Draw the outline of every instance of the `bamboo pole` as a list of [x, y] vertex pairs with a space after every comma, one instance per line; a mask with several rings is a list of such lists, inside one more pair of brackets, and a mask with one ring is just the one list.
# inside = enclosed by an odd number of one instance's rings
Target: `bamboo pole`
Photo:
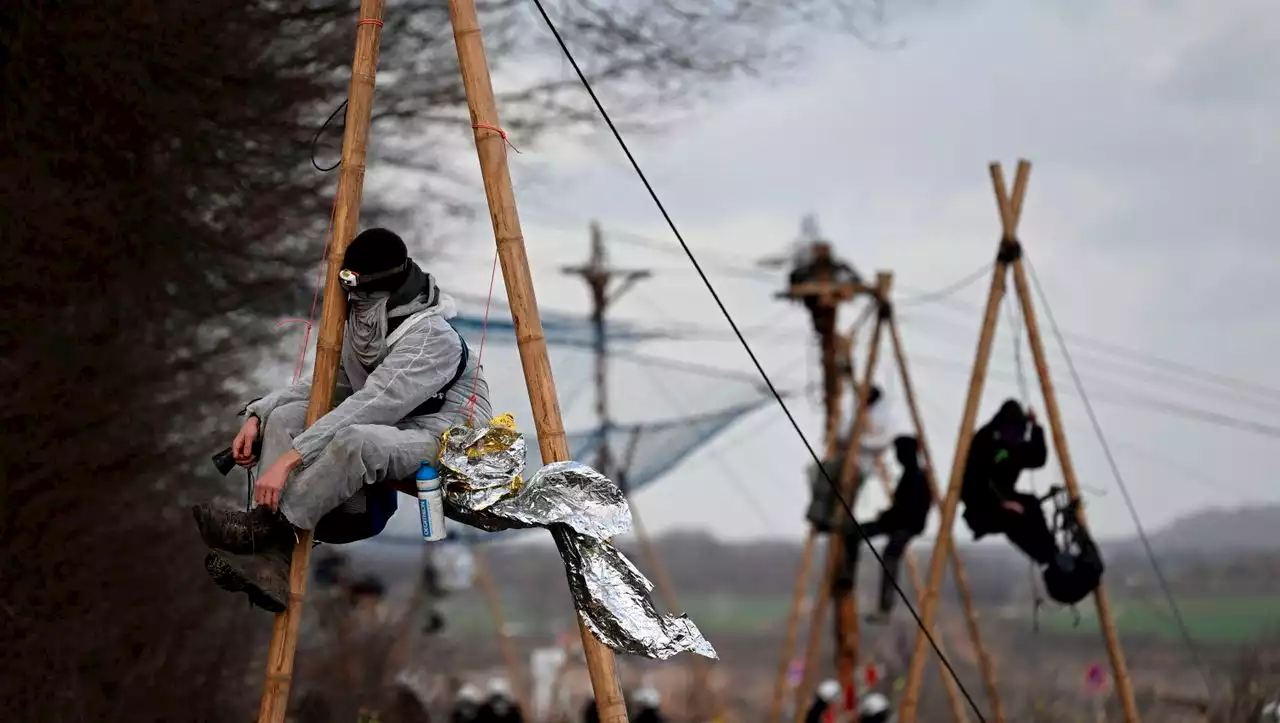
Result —
[[[508, 166], [505, 135], [501, 129], [474, 0], [449, 0], [448, 6], [477, 152], [520, 356], [529, 396], [542, 459], [547, 463], [569, 460], [570, 456], [550, 366], [545, 338], [537, 305]], [[614, 654], [589, 631], [579, 616], [577, 622], [601, 723], [624, 723], [627, 719], [627, 713], [617, 673]]]
[[[345, 298], [338, 277], [346, 247], [355, 235], [358, 224], [383, 14], [383, 0], [361, 0], [352, 68], [331, 239], [310, 396], [305, 422], [308, 427], [332, 408], [343, 337], [346, 312]], [[298, 531], [298, 540], [293, 552], [289, 577], [290, 591], [286, 611], [275, 616], [259, 713], [259, 723], [283, 723], [288, 703], [312, 546], [312, 531]]]
[[[952, 550], [951, 561], [956, 585], [960, 593], [970, 639], [976, 655], [991, 709], [993, 723], [1004, 723], [1005, 716], [997, 685], [994, 667], [982, 639], [978, 615], [964, 565], [957, 551]], [[937, 482], [936, 473], [915, 392], [914, 383], [910, 374], [896, 316], [890, 318], [889, 329], [895, 357], [898, 366], [906, 400], [918, 441], [935, 506], [942, 507], [942, 496]], [[949, 672], [943, 671], [944, 680], [954, 682]]]
[[506, 622], [497, 587], [493, 579], [491, 569], [483, 552], [478, 546], [473, 546], [473, 554], [476, 579], [479, 583], [497, 630], [497, 637], [501, 654], [510, 680], [512, 690], [521, 709], [527, 717], [533, 715], [530, 694], [522, 668], [518, 652], [506, 629]]
[[769, 714], [766, 723], [777, 723], [781, 718], [783, 702], [786, 690], [786, 682], [799, 629], [800, 616], [809, 580], [817, 534], [813, 526], [809, 526], [794, 587], [790, 609], [788, 614], [784, 645]]
[[947, 492], [942, 504], [940, 525], [931, 558], [925, 597], [920, 607], [921, 628], [917, 633], [899, 715], [901, 723], [915, 723], [923, 681], [924, 659], [928, 640], [925, 631], [932, 631], [944, 569], [950, 549], [954, 524], [966, 463], [988, 370], [1000, 308], [1005, 291], [1005, 277], [1008, 260], [1017, 248], [1016, 231], [1029, 174], [1029, 165], [1019, 164], [1012, 197], [1007, 196], [1002, 176], [998, 175], [993, 164], [993, 181], [996, 185], [997, 202], [1001, 216], [1002, 236], [992, 277], [966, 400], [958, 435]]
[[[1021, 255], [1017, 255], [1011, 265], [1015, 287], [1027, 332], [1027, 337], [1039, 379], [1054, 446], [1068, 493], [1073, 500], [1081, 499], [1075, 470], [1069, 449], [1054, 386], [1051, 378], [1037, 317]], [[1135, 701], [1133, 688], [1110, 608], [1109, 598], [1103, 585], [1099, 585], [1093, 593], [1108, 654], [1115, 678], [1115, 693], [1120, 699], [1125, 723], [1139, 723], [1140, 718]], [[1001, 176], [1000, 166], [992, 165], [992, 176], [998, 187], [1004, 184], [996, 180]], [[1082, 528], [1088, 530], [1083, 508], [1077, 510], [1077, 517]], [[1019, 162], [1019, 176], [1025, 167], [1029, 169], [1029, 163], [1025, 160]]]
[[[794, 723], [805, 723], [808, 703], [813, 694], [819, 666], [819, 653], [821, 649], [821, 638], [828, 607], [832, 598], [829, 591], [833, 583], [837, 565], [839, 560], [838, 556], [828, 553], [818, 588], [814, 595], [810, 613], [810, 627], [801, 680], [795, 691], [793, 718]], [[828, 550], [835, 544], [836, 539], [834, 535], [830, 535], [827, 540]]]
[[[942, 658], [940, 654], [936, 659], [938, 663], [939, 673], [943, 681], [953, 719], [958, 723], [967, 723], [967, 715], [965, 711], [964, 702], [960, 696], [957, 682], [942, 663]], [[915, 592], [917, 600], [921, 599], [924, 593], [914, 555], [909, 549], [904, 554], [905, 561], [912, 587]], [[895, 491], [882, 456], [876, 459], [877, 470], [882, 480], [882, 487], [887, 499], [892, 500]], [[938, 650], [942, 651], [941, 642]]]
[[[808, 586], [817, 534], [815, 528], [810, 525], [803, 549], [787, 620], [786, 633], [769, 714], [766, 723], [775, 723], [781, 719], [783, 702], [786, 692], [786, 680], [799, 631], [800, 617], [806, 590]], [[832, 459], [837, 454], [839, 416], [842, 376], [838, 372], [837, 338], [821, 338], [824, 381], [826, 422], [825, 429], [825, 459]], [[825, 595], [830, 580], [826, 580], [818, 592], [811, 618], [818, 621], [810, 624], [818, 625], [825, 614], [825, 601], [817, 600]], [[836, 304], [840, 299], [828, 294], [827, 299]], [[865, 311], [855, 330], [866, 319]], [[824, 282], [830, 284], [829, 278]]]
[[[855, 385], [858, 403], [852, 418], [848, 440], [844, 443], [844, 455], [837, 483], [840, 498], [848, 502], [851, 510], [854, 506], [857, 496], [858, 450], [866, 420], [866, 403], [877, 362], [884, 317], [878, 313], [866, 364], [862, 385]], [[843, 551], [839, 533], [833, 532], [828, 539], [826, 574], [815, 596], [815, 604], [810, 619], [811, 630], [805, 657], [805, 669], [801, 684], [796, 688], [797, 723], [803, 721], [804, 705], [812, 694], [815, 682], [820, 639], [819, 629], [823, 623], [835, 576]], [[835, 619], [835, 651], [837, 658], [837, 675], [845, 690], [852, 690], [857, 656], [857, 616], [855, 595], [849, 594], [840, 596]], [[880, 299], [886, 298], [892, 283], [892, 274], [877, 273], [877, 306]], [[842, 517], [843, 509], [837, 513]]]
[[[888, 317], [888, 299], [891, 292], [893, 277], [892, 272], [877, 272], [876, 303], [879, 308], [861, 386], [857, 388], [858, 404], [841, 469], [840, 489], [848, 501], [850, 510], [854, 510], [861, 480], [857, 478], [859, 452], [867, 421], [867, 402], [879, 355], [883, 330]], [[856, 593], [851, 589], [832, 593], [836, 601], [835, 619], [837, 678], [846, 692], [856, 689], [855, 671], [859, 652], [859, 625]], [[833, 534], [829, 554], [837, 557], [843, 554], [841, 536]]]

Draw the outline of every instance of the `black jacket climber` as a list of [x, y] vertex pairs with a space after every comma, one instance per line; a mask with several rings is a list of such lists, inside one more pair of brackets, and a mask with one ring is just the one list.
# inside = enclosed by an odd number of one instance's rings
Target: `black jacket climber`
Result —
[[[966, 463], [961, 496], [965, 504], [964, 518], [977, 539], [989, 533], [1003, 531], [999, 521], [1003, 503], [1012, 501], [1024, 505], [1025, 497], [1014, 490], [1022, 470], [1042, 468], [1048, 460], [1043, 428], [1025, 413], [1018, 401], [1010, 399], [1004, 402], [994, 417], [974, 434]], [[1035, 512], [1039, 512], [1037, 501]]]
[[885, 526], [908, 531], [918, 535], [924, 531], [933, 501], [932, 494], [925, 472], [919, 463], [917, 438], [910, 436], [898, 436], [893, 442], [897, 459], [902, 467], [902, 472], [894, 492], [891, 504], [879, 517], [880, 523]]

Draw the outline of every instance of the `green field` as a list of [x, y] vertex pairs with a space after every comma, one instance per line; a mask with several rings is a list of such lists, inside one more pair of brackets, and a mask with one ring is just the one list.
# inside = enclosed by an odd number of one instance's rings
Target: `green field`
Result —
[[[1223, 598], [1178, 599], [1178, 607], [1193, 639], [1209, 643], [1238, 643], [1280, 631], [1280, 598]], [[1174, 616], [1167, 603], [1157, 598], [1146, 601], [1113, 601], [1113, 614], [1121, 635], [1144, 635], [1180, 639], [1181, 635]], [[1042, 610], [1040, 620], [1044, 629], [1065, 632], [1077, 631], [1096, 635], [1099, 630], [1095, 607], [1090, 601], [1077, 606], [1081, 619], [1078, 629], [1070, 612], [1065, 610]]]
[[[1204, 642], [1229, 644], [1280, 632], [1280, 597], [1209, 597], [1194, 599], [1179, 599], [1178, 604], [1193, 638]], [[784, 597], [701, 596], [682, 600], [682, 607], [705, 633], [767, 633], [782, 630], [790, 600]], [[1112, 600], [1118, 630], [1124, 635], [1180, 639], [1180, 633], [1168, 605], [1160, 597], [1147, 600]], [[1041, 609], [1039, 620], [1043, 630], [1065, 633], [1098, 634], [1096, 611], [1091, 601], [1078, 606], [1080, 621], [1077, 627], [1070, 610], [1047, 607]], [[462, 604], [452, 604], [446, 609], [456, 630], [481, 631], [491, 628], [487, 607], [480, 601], [469, 600]], [[506, 600], [503, 609], [509, 621], [540, 628], [539, 622], [521, 611], [518, 601]], [[1029, 625], [1031, 611], [1028, 605], [1027, 619]]]

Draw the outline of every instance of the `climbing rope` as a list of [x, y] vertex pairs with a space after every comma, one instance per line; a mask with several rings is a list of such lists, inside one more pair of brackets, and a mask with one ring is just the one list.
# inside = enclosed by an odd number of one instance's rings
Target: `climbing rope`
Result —
[[1213, 688], [1207, 669], [1155, 554], [1123, 477], [1088, 397], [1033, 265], [1024, 250], [1023, 259], [1046, 319], [1062, 353], [1078, 394], [1081, 399], [1114, 478], [1120, 490], [1142, 545], [1161, 589], [1174, 616], [1182, 638], [1202, 678], [1207, 690], [1212, 692]]

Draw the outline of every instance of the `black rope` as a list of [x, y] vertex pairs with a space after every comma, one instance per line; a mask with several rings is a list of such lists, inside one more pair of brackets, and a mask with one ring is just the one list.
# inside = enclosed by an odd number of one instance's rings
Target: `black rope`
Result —
[[1132, 498], [1085, 390], [1031, 261], [1024, 254], [1024, 260], [1046, 318], [1062, 352], [1072, 379], [1101, 446], [1108, 464], [1120, 490], [1146, 554], [1173, 615], [1182, 638], [1196, 665], [1207, 690], [1213, 690], [1207, 669], [1155, 554]]
[[673, 220], [579, 65], [540, 0], [533, 0], [535, 7], [588, 94], [646, 190], [717, 306], [805, 447], [821, 475], [831, 487], [858, 533], [906, 606], [940, 661], [954, 680], [981, 723], [987, 723], [981, 710], [952, 665], [918, 614], [910, 598], [890, 572], [880, 553], [863, 533], [862, 525], [857, 521], [850, 502], [845, 499], [839, 485], [827, 474], [821, 459], [808, 440], [796, 419], [762, 365]]
[[320, 138], [324, 131], [339, 113], [346, 109], [348, 101], [344, 100], [331, 114], [317, 131], [314, 136], [311, 142], [311, 151], [310, 156], [311, 164], [318, 170], [325, 173], [333, 171], [341, 165], [341, 158], [331, 166], [327, 167], [321, 167], [316, 160], [316, 151]]

